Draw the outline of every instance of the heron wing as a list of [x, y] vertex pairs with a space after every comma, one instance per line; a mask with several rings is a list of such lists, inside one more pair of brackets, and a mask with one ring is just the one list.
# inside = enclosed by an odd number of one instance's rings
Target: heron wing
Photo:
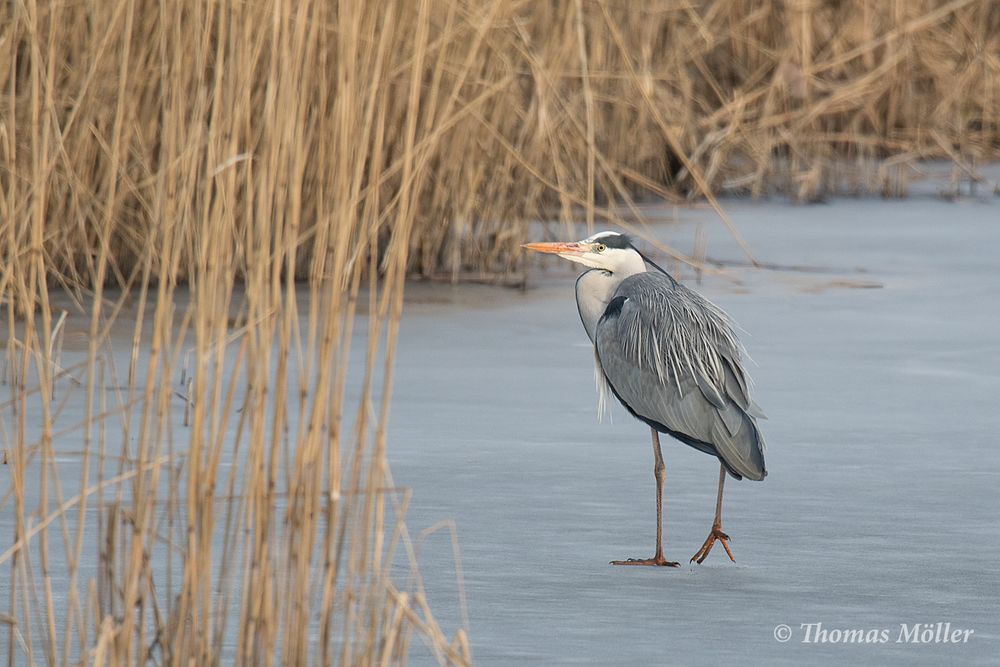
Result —
[[696, 293], [658, 272], [647, 272], [626, 278], [620, 285], [596, 327], [595, 344], [599, 361], [612, 390], [632, 414], [653, 426], [701, 450], [716, 454], [734, 476], [761, 480], [766, 474], [763, 455], [765, 446], [754, 416], [759, 410], [750, 398], [747, 376], [742, 366], [742, 350], [727, 316], [716, 306]]

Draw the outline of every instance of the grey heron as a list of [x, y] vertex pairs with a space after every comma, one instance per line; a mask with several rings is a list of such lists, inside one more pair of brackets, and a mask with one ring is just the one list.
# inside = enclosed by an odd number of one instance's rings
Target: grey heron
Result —
[[602, 405], [609, 390], [634, 417], [651, 426], [656, 486], [656, 549], [653, 558], [612, 561], [615, 565], [679, 566], [664, 557], [662, 539], [662, 501], [665, 470], [658, 433], [666, 434], [698, 450], [717, 457], [721, 464], [715, 517], [710, 534], [691, 561], [704, 562], [716, 541], [721, 542], [731, 560], [735, 562], [721, 519], [724, 484], [727, 473], [737, 479], [761, 480], [767, 475], [764, 460], [765, 444], [756, 420], [765, 417], [750, 396], [749, 377], [744, 367], [744, 352], [729, 317], [717, 306], [683, 285], [638, 250], [627, 235], [604, 231], [576, 243], [525, 243], [524, 249], [553, 254], [588, 267], [576, 280], [576, 299], [581, 320], [594, 347], [597, 383]]

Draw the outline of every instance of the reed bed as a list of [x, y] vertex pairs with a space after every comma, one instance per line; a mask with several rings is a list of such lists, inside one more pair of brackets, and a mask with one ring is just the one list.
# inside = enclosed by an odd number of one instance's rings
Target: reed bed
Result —
[[[0, 423], [0, 565], [9, 572], [0, 611], [0, 632], [7, 662], [120, 664], [124, 663], [393, 664], [405, 662], [415, 636], [443, 663], [470, 663], [466, 629], [443, 630], [423, 596], [405, 523], [406, 494], [393, 487], [386, 460], [394, 352], [406, 276], [453, 280], [518, 273], [518, 249], [531, 219], [631, 226], [641, 197], [704, 198], [720, 212], [718, 194], [784, 192], [805, 200], [842, 190], [901, 196], [918, 160], [948, 159], [962, 177], [979, 183], [978, 164], [996, 158], [1000, 147], [1000, 6], [989, 0], [822, 0], [613, 3], [607, 0], [388, 0], [381, 2], [146, 0], [43, 2], [24, 0], [0, 5], [0, 302], [4, 345]], [[401, 562], [415, 569], [414, 585], [400, 586], [392, 574]], [[349, 366], [354, 338], [364, 342], [363, 363]], [[362, 388], [357, 402], [344, 398], [351, 382]]]

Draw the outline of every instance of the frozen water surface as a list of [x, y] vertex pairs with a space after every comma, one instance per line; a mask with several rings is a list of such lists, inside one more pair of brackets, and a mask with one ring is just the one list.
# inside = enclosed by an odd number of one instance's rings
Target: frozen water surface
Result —
[[[409, 524], [414, 533], [448, 516], [457, 524], [474, 656], [478, 663], [491, 665], [858, 662], [995, 662], [1000, 645], [1000, 574], [998, 570], [1000, 480], [1000, 201], [986, 197], [949, 203], [931, 195], [900, 201], [848, 200], [805, 206], [727, 202], [727, 209], [761, 261], [815, 271], [726, 269], [740, 284], [708, 275], [699, 289], [738, 320], [753, 358], [757, 399], [766, 412], [768, 478], [762, 482], [728, 480], [723, 527], [731, 535], [737, 565], [731, 564], [718, 544], [704, 566], [686, 564], [708, 533], [713, 517], [718, 466], [714, 459], [668, 438], [662, 439], [666, 463], [665, 528], [667, 557], [686, 563], [679, 569], [612, 567], [610, 559], [651, 556], [654, 538], [654, 487], [649, 430], [615, 405], [613, 423], [597, 421], [591, 351], [575, 309], [572, 270], [554, 261], [532, 274], [527, 293], [478, 287], [411, 289], [402, 332], [392, 417], [391, 457], [396, 482], [414, 488]], [[743, 261], [738, 248], [711, 212], [681, 210], [681, 224], [655, 223], [649, 229], [656, 238], [689, 252], [698, 224], [704, 224], [709, 259]], [[420, 555], [432, 606], [448, 625], [460, 622], [448, 537], [430, 536]], [[938, 622], [974, 631], [967, 643], [897, 643], [902, 626]], [[804, 644], [809, 622], [830, 630], [887, 630], [884, 644]], [[779, 623], [792, 628], [788, 643], [774, 639]], [[670, 211], [647, 209], [652, 217], [670, 218]]]
[[[678, 569], [612, 567], [607, 561], [653, 554], [654, 488], [649, 430], [615, 405], [612, 422], [598, 423], [591, 351], [574, 306], [572, 266], [552, 259], [532, 273], [527, 291], [475, 286], [410, 285], [401, 333], [391, 420], [390, 451], [394, 481], [414, 490], [407, 521], [413, 535], [452, 518], [461, 548], [462, 596], [448, 532], [435, 532], [420, 541], [419, 561], [430, 604], [449, 636], [463, 624], [465, 601], [475, 662], [487, 665], [878, 662], [885, 663], [995, 662], [1000, 645], [1000, 574], [998, 568], [1000, 485], [1000, 199], [986, 195], [950, 203], [924, 192], [904, 201], [842, 200], [811, 206], [730, 201], [725, 206], [759, 258], [777, 269], [747, 269], [740, 250], [710, 211], [681, 209], [677, 223], [670, 207], [648, 206], [649, 232], [660, 241], [690, 252], [699, 226], [706, 232], [708, 258], [725, 262], [727, 278], [709, 274], [697, 288], [738, 319], [755, 362], [756, 398], [766, 411], [768, 479], [728, 483], [723, 521], [739, 563], [732, 565], [718, 545], [704, 566], [686, 564], [711, 529], [718, 470], [716, 460], [664, 437], [666, 555], [685, 564]], [[974, 631], [967, 643], [897, 643], [902, 625], [941, 623]], [[831, 631], [886, 631], [884, 644], [804, 644], [806, 623]], [[413, 664], [434, 663], [433, 655], [414, 641]], [[0, 517], [0, 533], [10, 534], [13, 517], [10, 503]], [[789, 642], [774, 639], [778, 624], [790, 626]], [[0, 580], [0, 599], [8, 599], [7, 582]], [[75, 474], [67, 467], [67, 494]]]

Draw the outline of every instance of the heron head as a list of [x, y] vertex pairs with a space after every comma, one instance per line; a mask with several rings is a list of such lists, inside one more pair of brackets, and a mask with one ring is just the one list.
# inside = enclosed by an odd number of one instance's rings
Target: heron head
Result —
[[590, 268], [599, 269], [614, 273], [627, 269], [629, 273], [634, 273], [637, 266], [644, 270], [642, 257], [632, 245], [630, 238], [626, 235], [610, 231], [602, 231], [578, 242], [531, 243], [521, 246], [529, 250], [557, 255], [565, 259], [581, 264]]

